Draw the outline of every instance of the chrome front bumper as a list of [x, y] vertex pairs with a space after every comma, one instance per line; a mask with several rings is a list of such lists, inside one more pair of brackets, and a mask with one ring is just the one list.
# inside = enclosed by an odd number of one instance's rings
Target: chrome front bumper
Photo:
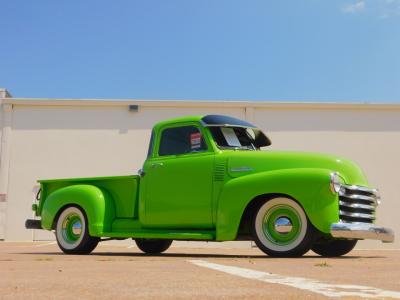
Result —
[[380, 227], [372, 224], [360, 223], [333, 223], [330, 230], [332, 236], [336, 238], [361, 239], [369, 239], [380, 240], [386, 243], [390, 243], [394, 241], [394, 234], [392, 230], [388, 228]]

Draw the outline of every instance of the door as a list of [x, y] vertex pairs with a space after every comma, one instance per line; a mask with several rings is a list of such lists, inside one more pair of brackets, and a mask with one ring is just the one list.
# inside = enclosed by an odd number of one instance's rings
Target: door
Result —
[[152, 158], [147, 160], [144, 166], [145, 176], [141, 179], [144, 185], [145, 202], [145, 225], [151, 227], [178, 228], [212, 228], [212, 174], [214, 162], [214, 153], [210, 151], [199, 128], [193, 125], [163, 129], [161, 133], [161, 138], [158, 144], [158, 153]]

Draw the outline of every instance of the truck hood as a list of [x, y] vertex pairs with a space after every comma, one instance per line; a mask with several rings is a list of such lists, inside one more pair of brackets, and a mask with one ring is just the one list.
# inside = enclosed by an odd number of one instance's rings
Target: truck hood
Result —
[[346, 184], [352, 184], [364, 186], [368, 186], [367, 180], [364, 174], [358, 165], [347, 159], [331, 155], [316, 153], [295, 152], [281, 151], [231, 151], [228, 160], [228, 174], [232, 177], [244, 176], [260, 172], [265, 172], [285, 169], [310, 168], [325, 169], [338, 172]]

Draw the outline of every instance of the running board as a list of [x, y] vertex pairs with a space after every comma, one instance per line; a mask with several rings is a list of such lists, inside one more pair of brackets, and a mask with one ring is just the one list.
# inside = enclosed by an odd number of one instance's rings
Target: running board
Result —
[[102, 237], [115, 238], [130, 238], [161, 239], [186, 240], [215, 240], [215, 231], [194, 231], [172, 230], [166, 230], [146, 229], [143, 229], [130, 232], [106, 232], [98, 235]]

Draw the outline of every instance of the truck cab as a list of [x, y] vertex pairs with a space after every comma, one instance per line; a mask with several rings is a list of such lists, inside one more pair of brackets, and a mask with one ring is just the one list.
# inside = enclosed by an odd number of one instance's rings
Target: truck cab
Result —
[[40, 219], [27, 220], [26, 228], [55, 230], [58, 244], [65, 253], [76, 254], [90, 253], [102, 239], [117, 238], [131, 238], [135, 240], [139, 248], [147, 253], [160, 253], [166, 250], [174, 240], [204, 240], [209, 241], [254, 240], [261, 250], [270, 256], [299, 256], [311, 249], [320, 255], [329, 256], [344, 255], [353, 249], [359, 239], [369, 238], [390, 242], [395, 238], [391, 229], [375, 226], [375, 210], [380, 198], [378, 191], [370, 187], [364, 174], [356, 164], [349, 160], [331, 155], [269, 150], [270, 140], [262, 131], [251, 123], [228, 116], [207, 115], [185, 117], [164, 121], [155, 125], [152, 131], [147, 157], [138, 175], [110, 177], [40, 180], [41, 194], [33, 208]]
[[[141, 172], [141, 184], [142, 188], [139, 207], [144, 208], [142, 221], [146, 226], [153, 227], [187, 228], [210, 229], [215, 228], [217, 216], [217, 196], [221, 189], [217, 182], [225, 180], [225, 168], [228, 157], [222, 153], [228, 150], [234, 151], [257, 150], [262, 146], [267, 146], [271, 143], [264, 134], [249, 123], [228, 117], [214, 116], [192, 118], [182, 118], [160, 123], [154, 127], [148, 155]], [[257, 133], [257, 141], [251, 137], [248, 132]], [[221, 127], [221, 124], [225, 125], [229, 124], [236, 127]]]

